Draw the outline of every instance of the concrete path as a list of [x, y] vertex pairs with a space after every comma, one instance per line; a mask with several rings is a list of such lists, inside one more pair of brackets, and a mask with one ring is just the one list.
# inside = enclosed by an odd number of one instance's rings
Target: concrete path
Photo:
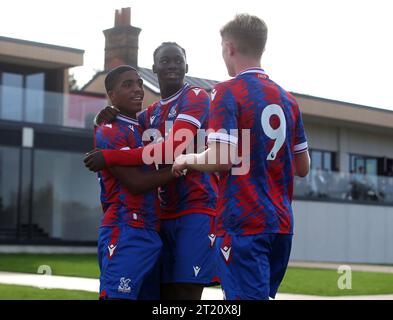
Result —
[[[78, 290], [94, 292], [98, 294], [99, 286], [99, 280], [97, 279], [84, 278], [60, 276], [33, 274], [6, 272], [0, 272], [0, 283], [5, 284], [31, 286], [41, 288], [52, 288], [72, 290]], [[277, 294], [276, 300], [393, 300], [393, 295], [354, 296], [338, 297], [330, 297], [279, 293], [281, 294]], [[222, 300], [223, 298], [222, 291], [217, 288], [205, 288], [202, 295], [202, 300]]]
[[338, 270], [339, 267], [345, 265], [350, 267], [352, 271], [377, 272], [384, 273], [393, 273], [393, 265], [374, 265], [364, 264], [342, 263], [337, 263], [315, 262], [293, 261], [289, 261], [289, 267], [309, 268], [316, 269], [329, 269]]
[[[57, 246], [35, 245], [0, 245], [0, 253], [17, 253], [40, 254], [93, 254], [97, 253], [97, 248], [93, 246]], [[289, 265], [291, 267], [311, 268], [328, 269], [332, 269], [337, 270], [339, 266], [345, 265], [349, 265], [353, 271], [381, 272], [386, 273], [393, 273], [393, 265], [382, 265], [360, 264], [356, 264], [343, 262], [341, 263], [319, 262], [295, 261], [290, 260]]]

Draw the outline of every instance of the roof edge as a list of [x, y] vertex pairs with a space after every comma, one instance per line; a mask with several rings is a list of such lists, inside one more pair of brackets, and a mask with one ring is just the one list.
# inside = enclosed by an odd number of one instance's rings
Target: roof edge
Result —
[[5, 41], [19, 44], [30, 45], [34, 46], [47, 48], [61, 50], [76, 53], [82, 54], [86, 51], [85, 50], [69, 47], [55, 45], [44, 43], [27, 40], [20, 39], [1, 36], [0, 37], [0, 41]]

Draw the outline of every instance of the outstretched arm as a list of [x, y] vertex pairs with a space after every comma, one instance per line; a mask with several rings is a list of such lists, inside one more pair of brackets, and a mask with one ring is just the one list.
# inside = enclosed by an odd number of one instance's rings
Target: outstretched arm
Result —
[[143, 171], [137, 167], [113, 167], [108, 170], [120, 181], [120, 183], [123, 185], [134, 195], [141, 194], [164, 185], [174, 178], [174, 176], [171, 172], [171, 168], [170, 167], [162, 169], [155, 171]]
[[194, 124], [180, 120], [176, 120], [172, 128], [168, 134], [168, 138], [165, 142], [150, 144], [142, 148], [142, 147], [129, 150], [94, 150], [88, 153], [84, 160], [86, 166], [92, 171], [96, 172], [107, 167], [120, 166], [139, 166], [143, 164], [160, 163], [173, 163], [173, 159], [180, 155], [187, 147], [191, 142], [197, 133], [198, 128]]
[[233, 163], [236, 158], [237, 154], [237, 148], [233, 145], [224, 143], [216, 142], [210, 142], [208, 149], [201, 153], [197, 154], [191, 154], [181, 155], [177, 157], [173, 165], [172, 170], [175, 176], [179, 176], [183, 174], [183, 171], [189, 169], [206, 172], [210, 172], [227, 171], [231, 169]]

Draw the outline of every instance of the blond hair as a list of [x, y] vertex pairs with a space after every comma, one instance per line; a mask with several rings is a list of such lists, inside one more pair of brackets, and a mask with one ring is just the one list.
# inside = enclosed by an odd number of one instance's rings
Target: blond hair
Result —
[[264, 21], [256, 16], [254, 16], [247, 14], [237, 14], [234, 19], [230, 21], [221, 28], [220, 33], [223, 38], [228, 38], [233, 40], [238, 51], [242, 54], [253, 57], [260, 58], [264, 50], [267, 38], [267, 27]]

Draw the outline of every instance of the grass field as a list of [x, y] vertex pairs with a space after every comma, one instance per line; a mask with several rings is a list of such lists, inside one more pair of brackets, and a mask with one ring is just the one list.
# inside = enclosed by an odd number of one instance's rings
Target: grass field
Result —
[[393, 273], [387, 273], [361, 272], [355, 271], [352, 272], [352, 289], [348, 290], [349, 289], [339, 290], [337, 283], [339, 276], [336, 270], [317, 269], [295, 268], [288, 268], [287, 272], [280, 288], [278, 292], [285, 293], [291, 293], [311, 295], [330, 296], [359, 295], [393, 294]]
[[82, 277], [93, 278], [99, 278], [99, 270], [97, 256], [94, 254], [0, 254], [0, 271], [24, 272], [27, 273], [37, 273], [39, 266], [44, 265], [50, 266], [52, 271], [52, 275], [58, 275]]
[[[385, 294], [393, 294], [393, 274], [384, 273], [362, 272], [352, 272], [352, 290], [340, 290], [337, 285], [339, 275], [336, 270], [311, 269], [301, 268], [288, 268], [286, 275], [280, 288], [279, 292], [284, 293], [290, 293], [327, 296], [360, 295]], [[99, 278], [99, 271], [96, 255], [90, 254], [82, 255], [24, 254], [0, 254], [0, 271], [5, 271], [35, 273], [40, 265], [47, 265], [51, 267], [53, 275], [76, 276], [80, 277]], [[45, 295], [49, 299], [96, 299], [97, 295], [94, 293], [60, 290], [37, 289], [19, 286], [0, 285], [0, 299], [45, 299]]]
[[98, 300], [98, 293], [82, 291], [67, 290], [53, 289], [43, 289], [32, 287], [27, 286], [11, 285], [6, 285], [0, 284], [0, 300]]

